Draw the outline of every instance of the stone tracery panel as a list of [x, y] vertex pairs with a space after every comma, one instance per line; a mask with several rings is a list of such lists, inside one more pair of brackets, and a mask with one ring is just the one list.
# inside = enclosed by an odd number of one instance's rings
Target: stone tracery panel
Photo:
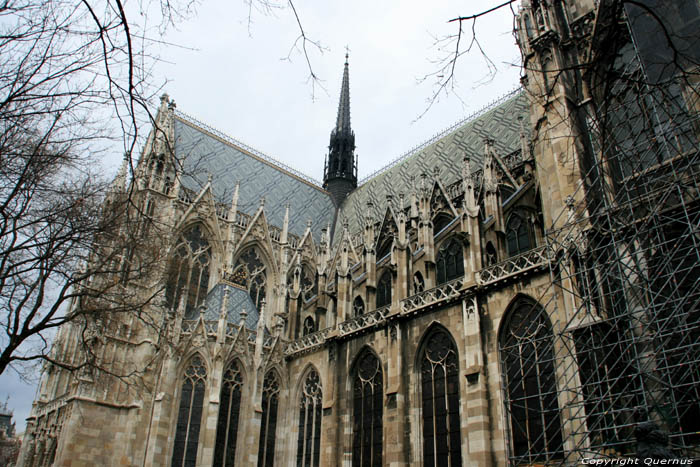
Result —
[[214, 465], [226, 467], [235, 465], [235, 459], [243, 380], [243, 376], [237, 361], [233, 360], [229, 364], [223, 374], [218, 419], [214, 458]]
[[196, 463], [200, 430], [202, 418], [205, 387], [207, 378], [207, 369], [201, 357], [197, 355], [191, 360], [184, 373], [179, 406], [172, 457], [172, 467], [194, 467]]
[[261, 254], [256, 247], [249, 247], [242, 252], [235, 263], [231, 277], [232, 282], [247, 289], [253, 302], [255, 303], [257, 309], [260, 310], [262, 302], [265, 298], [267, 287], [268, 274], [266, 265], [261, 258]]
[[170, 309], [175, 309], [184, 297], [185, 303], [185, 316], [188, 320], [195, 316], [197, 307], [202, 304], [207, 294], [209, 282], [211, 257], [211, 249], [208, 241], [203, 231], [203, 227], [198, 224], [185, 231], [180, 235], [168, 268], [166, 290], [166, 306]]
[[382, 426], [383, 410], [383, 377], [381, 363], [371, 351], [365, 350], [358, 360], [353, 381], [353, 440], [352, 467], [382, 466], [383, 436]]
[[319, 373], [315, 370], [311, 370], [306, 377], [303, 384], [299, 410], [297, 453], [297, 467], [305, 466], [318, 467], [320, 458], [320, 447], [322, 416], [322, 388]]

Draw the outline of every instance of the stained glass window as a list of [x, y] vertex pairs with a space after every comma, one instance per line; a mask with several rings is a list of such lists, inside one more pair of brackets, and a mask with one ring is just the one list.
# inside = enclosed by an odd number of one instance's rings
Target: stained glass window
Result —
[[236, 361], [232, 361], [228, 366], [223, 375], [222, 381], [214, 458], [214, 466], [233, 466], [235, 462], [236, 447], [239, 418], [240, 413], [241, 395], [243, 380], [239, 365]]
[[243, 251], [235, 263], [231, 277], [231, 281], [247, 289], [251, 298], [259, 311], [262, 300], [265, 298], [266, 291], [267, 279], [266, 267], [261, 259], [260, 255], [255, 247], [250, 247]]
[[460, 277], [464, 276], [464, 268], [462, 248], [459, 241], [454, 238], [441, 246], [438, 252], [436, 263], [437, 273], [437, 283], [441, 284]]
[[532, 248], [531, 234], [528, 226], [527, 219], [523, 218], [519, 213], [513, 213], [510, 217], [507, 223], [506, 230], [506, 236], [508, 252], [509, 256], [513, 256], [527, 251]]
[[322, 412], [322, 389], [319, 375], [317, 371], [311, 370], [303, 382], [300, 404], [297, 451], [297, 467], [319, 467]]
[[196, 464], [199, 436], [203, 410], [203, 403], [207, 374], [207, 370], [200, 356], [195, 356], [191, 361], [185, 371], [181, 392], [172, 459], [172, 467], [194, 467]]
[[376, 307], [379, 308], [390, 304], [392, 297], [392, 282], [391, 273], [387, 270], [380, 278], [377, 284], [376, 297]]
[[211, 251], [210, 246], [203, 233], [201, 225], [196, 225], [180, 235], [173, 257], [170, 262], [168, 270], [168, 280], [166, 286], [166, 301], [168, 308], [173, 309], [177, 307], [184, 296], [186, 305], [185, 318], [190, 319], [196, 316], [197, 307], [202, 303], [206, 296], [208, 289]]
[[535, 302], [522, 296], [514, 302], [507, 312], [499, 340], [501, 363], [505, 393], [506, 408], [510, 432], [510, 458], [512, 463], [518, 465], [522, 463], [545, 463], [562, 456], [562, 438], [554, 366], [553, 332], [550, 321], [544, 309]]
[[383, 436], [382, 429], [383, 383], [381, 364], [372, 352], [366, 349], [358, 359], [353, 384], [353, 442], [352, 467], [373, 467], [382, 465], [382, 444]]
[[258, 467], [273, 467], [274, 465], [277, 413], [278, 408], [280, 384], [279, 377], [276, 372], [270, 371], [265, 376], [263, 384], [261, 429], [259, 442], [258, 459]]
[[423, 465], [427, 467], [441, 466], [461, 467], [461, 442], [459, 410], [458, 354], [451, 337], [444, 329], [437, 327], [430, 332], [424, 344], [420, 361], [423, 437]]

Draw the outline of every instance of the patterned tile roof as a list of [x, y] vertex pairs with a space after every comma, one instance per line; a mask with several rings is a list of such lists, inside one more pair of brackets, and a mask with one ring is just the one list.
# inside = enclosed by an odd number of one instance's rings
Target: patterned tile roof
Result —
[[301, 236], [306, 228], [307, 220], [311, 220], [315, 240], [319, 241], [321, 229], [329, 222], [333, 222], [335, 207], [329, 193], [322, 189], [317, 182], [222, 134], [177, 111], [174, 124], [176, 156], [183, 161], [187, 175], [183, 180], [183, 186], [198, 193], [205, 185], [211, 173], [213, 190], [218, 201], [225, 204], [230, 204], [236, 182], [240, 180], [238, 210], [252, 216], [260, 204], [261, 198], [265, 197], [265, 216], [270, 224], [282, 227], [286, 204], [290, 203], [289, 233]]
[[240, 288], [225, 284], [220, 283], [213, 287], [207, 296], [205, 318], [207, 320], [218, 320], [221, 310], [224, 294], [227, 289], [229, 293], [226, 307], [227, 313], [227, 322], [240, 323], [240, 314], [243, 309], [248, 313], [246, 320], [246, 328], [253, 330], [256, 328], [259, 316], [259, 313], [254, 304], [247, 291]]
[[374, 203], [374, 219], [381, 219], [386, 209], [386, 195], [391, 193], [397, 201], [399, 193], [404, 193], [407, 199], [411, 191], [412, 179], [418, 180], [422, 173], [432, 176], [435, 168], [439, 169], [439, 176], [445, 186], [458, 180], [461, 175], [462, 159], [466, 153], [472, 162], [472, 169], [477, 170], [481, 168], [485, 137], [496, 141], [493, 146], [497, 153], [504, 156], [513, 152], [520, 148], [520, 124], [519, 117], [523, 116], [525, 123], [529, 122], [527, 96], [521, 90], [516, 90], [486, 109], [466, 119], [432, 140], [381, 170], [348, 195], [341, 206], [336, 225], [336, 233], [341, 231], [343, 218], [347, 218], [350, 234], [358, 233], [361, 228], [361, 220], [367, 213], [367, 201]]

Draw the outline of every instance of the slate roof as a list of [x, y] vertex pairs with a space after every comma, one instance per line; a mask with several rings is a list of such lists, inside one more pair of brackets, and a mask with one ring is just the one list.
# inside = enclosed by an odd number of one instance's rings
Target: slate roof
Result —
[[259, 316], [259, 313], [247, 291], [243, 289], [226, 284], [219, 284], [213, 287], [207, 296], [205, 318], [207, 320], [218, 320], [221, 312], [222, 303], [225, 291], [229, 291], [226, 309], [227, 311], [227, 321], [237, 324], [240, 322], [240, 313], [244, 308], [248, 314], [246, 318], [246, 328], [253, 330], [256, 328]]
[[210, 173], [213, 177], [212, 184], [215, 196], [219, 202], [230, 205], [236, 181], [240, 181], [238, 210], [253, 215], [260, 204], [260, 199], [265, 197], [265, 215], [269, 223], [282, 228], [286, 203], [290, 204], [289, 232], [299, 236], [303, 235], [308, 220], [312, 219], [312, 229], [316, 242], [320, 239], [321, 229], [334, 220], [335, 206], [329, 193], [322, 189], [319, 183], [220, 133], [178, 111], [174, 118], [175, 154], [184, 163], [186, 176], [182, 182], [185, 187], [196, 192], [206, 185]]
[[411, 190], [413, 176], [418, 181], [422, 173], [426, 173], [431, 179], [435, 167], [439, 168], [440, 179], [445, 186], [457, 181], [461, 175], [462, 163], [465, 153], [469, 156], [473, 171], [481, 169], [485, 138], [493, 139], [495, 152], [503, 156], [520, 149], [520, 133], [521, 123], [518, 117], [522, 116], [524, 124], [528, 125], [528, 98], [522, 90], [516, 90], [476, 115], [468, 118], [439, 137], [382, 170], [348, 195], [341, 206], [337, 217], [335, 233], [341, 231], [343, 218], [347, 218], [350, 233], [354, 234], [360, 231], [363, 217], [367, 214], [367, 202], [371, 201], [374, 206], [373, 218], [382, 219], [386, 210], [386, 195], [391, 193], [398, 202], [398, 193], [404, 193], [407, 200]]

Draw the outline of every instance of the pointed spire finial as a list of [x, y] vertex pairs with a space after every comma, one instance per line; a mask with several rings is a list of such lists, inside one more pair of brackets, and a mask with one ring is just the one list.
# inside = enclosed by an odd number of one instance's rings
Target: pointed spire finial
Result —
[[351, 132], [350, 119], [350, 103], [349, 80], [349, 65], [348, 60], [349, 56], [346, 52], [346, 60], [344, 64], [344, 69], [341, 87], [341, 93], [339, 103], [336, 126], [335, 131], [339, 133], [344, 132]]
[[357, 161], [354, 153], [355, 147], [355, 136], [351, 128], [350, 113], [349, 68], [348, 60], [349, 56], [349, 48], [346, 47], [346, 53], [336, 124], [331, 133], [328, 156], [324, 168], [324, 182], [323, 187], [331, 193], [336, 205], [339, 206], [350, 191], [357, 187]]

